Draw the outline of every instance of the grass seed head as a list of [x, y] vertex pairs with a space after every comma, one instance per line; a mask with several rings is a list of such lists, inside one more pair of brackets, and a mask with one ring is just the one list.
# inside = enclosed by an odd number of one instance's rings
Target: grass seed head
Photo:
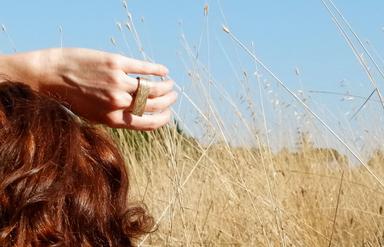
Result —
[[209, 6], [207, 2], [204, 6], [204, 16], [208, 16], [209, 8]]
[[124, 24], [127, 29], [131, 32], [131, 26], [129, 22], [127, 22]]
[[229, 34], [230, 32], [229, 28], [227, 26], [223, 25], [222, 24], [223, 31]]
[[114, 37], [111, 37], [110, 39], [111, 43], [115, 46], [117, 45], [116, 41]]
[[122, 31], [122, 24], [120, 22], [116, 22], [116, 25], [120, 32]]

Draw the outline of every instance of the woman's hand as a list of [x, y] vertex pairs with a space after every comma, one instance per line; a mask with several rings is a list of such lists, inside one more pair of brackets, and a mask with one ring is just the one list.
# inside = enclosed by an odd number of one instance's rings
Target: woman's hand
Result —
[[173, 88], [173, 82], [169, 80], [161, 81], [147, 81], [151, 91], [144, 111], [152, 113], [141, 117], [131, 114], [132, 93], [137, 89], [138, 83], [136, 77], [142, 75], [163, 77], [167, 75], [168, 71], [164, 66], [125, 57], [120, 55], [85, 49], [71, 48], [51, 49], [0, 57], [0, 74], [5, 75], [8, 80], [24, 82], [28, 84], [34, 89], [52, 96], [67, 103], [72, 111], [91, 121], [105, 124], [111, 127], [126, 128], [138, 130], [154, 130], [164, 125], [170, 121], [171, 112], [169, 108], [177, 100], [177, 95]]

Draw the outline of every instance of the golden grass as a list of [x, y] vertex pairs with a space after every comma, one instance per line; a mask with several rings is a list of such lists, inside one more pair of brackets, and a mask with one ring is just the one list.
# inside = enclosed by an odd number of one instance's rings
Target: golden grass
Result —
[[[333, 129], [332, 121], [326, 121], [312, 109], [307, 93], [293, 91], [254, 54], [254, 46], [250, 47], [238, 39], [226, 25], [223, 30], [248, 57], [239, 57], [237, 53], [233, 56], [223, 47], [223, 52], [238, 81], [228, 83], [236, 83], [241, 92], [240, 104], [222, 83], [217, 82], [211, 70], [197, 56], [201, 50], [188, 42], [185, 32], [180, 36], [184, 53], [181, 57], [189, 82], [186, 89], [176, 84], [182, 103], [176, 112], [176, 118], [184, 124], [195, 120], [185, 120], [178, 110], [186, 106], [183, 110], [187, 116], [197, 115], [198, 129], [213, 141], [202, 144], [171, 126], [152, 133], [140, 134], [122, 130], [112, 130], [126, 157], [131, 179], [132, 197], [145, 201], [158, 223], [158, 230], [146, 236], [139, 242], [139, 246], [384, 246], [384, 191], [382, 186], [384, 153], [379, 150], [371, 155], [366, 163], [354, 144], [351, 121], [346, 122], [345, 128], [351, 128], [351, 134], [344, 136]], [[361, 55], [356, 57], [366, 71], [367, 67], [377, 68], [379, 76], [384, 74], [332, 1], [322, 1], [348, 44], [358, 43], [351, 47], [354, 54], [367, 53], [370, 59], [364, 62]], [[295, 128], [311, 129], [313, 136], [330, 145], [319, 147], [291, 133]], [[125, 2], [128, 19], [127, 24], [140, 52], [144, 59], [148, 59], [133, 22], [132, 17]], [[230, 135], [237, 134], [232, 124], [240, 126], [242, 135], [246, 134], [251, 140], [236, 140], [240, 147], [230, 146]], [[290, 144], [278, 151], [271, 151], [278, 141], [292, 143], [292, 138], [299, 138], [300, 144], [295, 150]], [[252, 59], [243, 61], [255, 66], [250, 71], [241, 67], [241, 72], [235, 70], [236, 59]], [[332, 147], [347, 149], [359, 163], [349, 161], [344, 154]], [[375, 92], [381, 97], [373, 76], [367, 71]], [[285, 140], [273, 137], [268, 132], [276, 126], [275, 136], [284, 136]], [[204, 26], [202, 36], [210, 37], [208, 26]], [[289, 95], [297, 103], [284, 99], [284, 94]], [[208, 17], [208, 6], [204, 6], [204, 19]], [[360, 112], [367, 103], [367, 99], [352, 119]], [[342, 116], [337, 116], [333, 121], [344, 121]], [[368, 122], [374, 121], [370, 114]], [[369, 148], [375, 143], [366, 143]], [[296, 68], [296, 76], [301, 75]], [[209, 44], [206, 43], [209, 57]], [[323, 130], [330, 134], [325, 136]]]
[[[384, 194], [382, 189], [362, 167], [349, 168], [346, 158], [333, 149], [309, 147], [303, 147], [296, 152], [285, 150], [274, 154], [268, 150], [261, 150], [249, 148], [228, 148], [223, 144], [201, 145], [169, 128], [165, 128], [157, 132], [148, 135], [148, 140], [140, 143], [147, 149], [136, 149], [124, 140], [120, 142], [127, 158], [134, 198], [142, 198], [159, 223], [158, 230], [146, 238], [142, 245], [159, 246], [286, 246], [328, 246], [331, 242], [333, 246], [378, 246], [384, 243]], [[384, 170], [379, 166], [383, 161], [382, 157], [377, 156], [369, 164], [379, 177], [384, 176]], [[115, 132], [121, 140], [130, 135], [120, 130]]]

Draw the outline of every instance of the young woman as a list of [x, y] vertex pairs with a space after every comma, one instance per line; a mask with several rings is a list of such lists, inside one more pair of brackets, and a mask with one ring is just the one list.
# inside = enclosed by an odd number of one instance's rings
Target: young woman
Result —
[[132, 246], [138, 237], [153, 230], [154, 222], [144, 206], [128, 200], [129, 182], [124, 160], [116, 146], [108, 136], [101, 130], [76, 117], [57, 101], [33, 90], [25, 84], [8, 82], [2, 82], [0, 88], [0, 246], [7, 247], [70, 246]]

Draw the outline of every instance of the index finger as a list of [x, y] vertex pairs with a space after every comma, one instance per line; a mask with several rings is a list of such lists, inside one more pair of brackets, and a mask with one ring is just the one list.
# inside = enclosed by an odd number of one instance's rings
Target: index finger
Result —
[[149, 75], [162, 76], [166, 76], [168, 72], [168, 70], [164, 65], [152, 63], [140, 60], [137, 60], [132, 58], [124, 57], [122, 55], [121, 64], [121, 68], [125, 73], [138, 74]]

